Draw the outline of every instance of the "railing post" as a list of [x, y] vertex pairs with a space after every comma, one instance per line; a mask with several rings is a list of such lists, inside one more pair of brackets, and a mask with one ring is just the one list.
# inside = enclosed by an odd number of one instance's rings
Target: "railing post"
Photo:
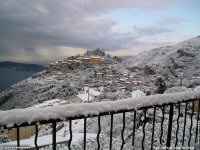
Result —
[[198, 141], [199, 143], [199, 135], [198, 137], [200, 127], [199, 124], [199, 120], [200, 106], [200, 99], [198, 99], [198, 105], [197, 118], [196, 125], [196, 129], [195, 142], [197, 142]]
[[109, 150], [112, 150], [112, 134], [113, 130], [112, 132], [113, 128], [113, 114], [111, 112], [111, 118], [110, 131], [110, 146]]
[[52, 136], [52, 143], [53, 141], [52, 145], [52, 149], [55, 150], [56, 150], [56, 122], [53, 122], [52, 125], [52, 130], [53, 128], [52, 133], [53, 131]]
[[135, 142], [135, 135], [136, 121], [136, 111], [134, 111], [134, 116], [133, 129], [133, 133], [132, 142], [132, 146], [134, 146]]
[[71, 150], [71, 146], [72, 138], [72, 120], [69, 120], [69, 130], [70, 136], [68, 144], [68, 149]]
[[98, 117], [98, 129], [97, 140], [98, 146], [98, 150], [100, 150], [100, 143], [99, 138], [101, 130], [101, 120], [100, 116], [101, 118], [100, 114]]
[[172, 126], [173, 120], [173, 104], [170, 104], [169, 118], [168, 129], [167, 140], [166, 147], [170, 147], [171, 137]]
[[36, 150], [39, 150], [38, 143], [37, 145], [38, 133], [38, 125], [36, 123], [35, 127], [35, 131], [36, 129], [35, 134], [35, 142], [34, 140]]
[[87, 124], [87, 118], [84, 118], [84, 141], [83, 139], [84, 145], [84, 150], [86, 150], [86, 136], [87, 132], [86, 134], [87, 131], [86, 130], [87, 126], [86, 128]]
[[154, 140], [154, 134], [155, 124], [156, 110], [156, 105], [154, 108], [153, 122], [152, 133], [151, 146], [151, 150], [153, 150]]
[[20, 130], [19, 132], [20, 129], [18, 125], [17, 128], [17, 150], [20, 150]]

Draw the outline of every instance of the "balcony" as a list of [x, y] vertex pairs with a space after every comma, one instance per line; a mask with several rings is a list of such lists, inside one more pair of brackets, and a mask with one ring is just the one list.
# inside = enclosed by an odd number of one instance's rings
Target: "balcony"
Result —
[[[173, 94], [157, 95], [146, 96], [141, 98], [129, 99], [114, 101], [88, 103], [74, 104], [70, 104], [63, 106], [56, 106], [41, 108], [32, 108], [18, 109], [6, 111], [0, 111], [0, 128], [6, 130], [16, 129], [16, 142], [0, 143], [0, 148], [5, 149], [52, 149], [54, 150], [67, 149], [71, 150], [76, 149], [111, 149], [115, 150], [122, 149], [142, 149], [146, 150], [153, 149], [196, 149], [199, 145], [199, 132], [200, 128], [199, 124], [200, 96], [200, 91], [190, 91]], [[28, 126], [35, 127], [34, 134], [30, 139], [23, 140], [20, 135], [23, 128]], [[44, 136], [40, 136], [40, 128], [45, 125], [49, 125], [51, 132]], [[59, 132], [60, 128], [65, 128], [65, 132], [61, 137]], [[82, 130], [77, 131], [74, 127], [79, 126]], [[63, 124], [63, 126], [59, 128], [59, 124]], [[32, 138], [32, 144], [28, 143]]]

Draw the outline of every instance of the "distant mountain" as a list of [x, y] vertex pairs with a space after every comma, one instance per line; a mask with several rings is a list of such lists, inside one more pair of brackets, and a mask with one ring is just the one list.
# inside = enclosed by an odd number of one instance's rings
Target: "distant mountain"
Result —
[[179, 77], [188, 78], [199, 77], [200, 75], [200, 36], [198, 36], [182, 42], [181, 42], [171, 46], [167, 46], [153, 49], [145, 52], [143, 52], [135, 56], [130, 56], [123, 59], [123, 62], [126, 68], [128, 68], [133, 71], [136, 69], [140, 69], [145, 68], [149, 74], [155, 74], [163, 76], [168, 76], [168, 78], [174, 78]]
[[25, 71], [38, 71], [38, 72], [43, 70], [44, 68], [44, 66], [43, 65], [33, 64], [18, 63], [14, 62], [4, 61], [5, 62], [0, 62], [0, 68], [15, 68], [16, 70]]

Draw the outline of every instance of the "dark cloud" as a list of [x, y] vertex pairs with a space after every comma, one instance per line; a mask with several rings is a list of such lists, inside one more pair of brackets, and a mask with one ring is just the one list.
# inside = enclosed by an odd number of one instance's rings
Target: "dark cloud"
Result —
[[[116, 22], [108, 18], [102, 17], [102, 15], [114, 9], [121, 8], [137, 8], [149, 10], [158, 9], [163, 9], [169, 6], [169, 5], [176, 0], [171, 0], [160, 2], [160, 0], [146, 1], [120, 0], [108, 0], [110, 1], [102, 0], [57, 0], [59, 1], [51, 0], [34, 0], [30, 1], [24, 0], [2, 0], [0, 3], [0, 49], [1, 53], [9, 51], [11, 52], [23, 49], [23, 52], [34, 52], [35, 49], [39, 47], [62, 46], [86, 48], [95, 48], [100, 47], [106, 49], [114, 50], [127, 47], [133, 44], [137, 44], [138, 43], [136, 35], [127, 33], [121, 33], [113, 32], [112, 29]], [[150, 35], [151, 34], [156, 34], [164, 32], [169, 32], [171, 31], [163, 28], [137, 28], [138, 33]]]
[[30, 52], [34, 52], [36, 50], [33, 48], [24, 48], [25, 51]]
[[[79, 0], [71, 1], [60, 1], [56, 2], [52, 0], [42, 0], [30, 1], [22, 0], [16, 1], [12, 0], [2, 1], [0, 7], [0, 33], [1, 45], [10, 47], [11, 45], [14, 47], [26, 47], [41, 46], [58, 45], [62, 45], [80, 47], [88, 48], [93, 45], [99, 46], [106, 45], [105, 48], [110, 48], [112, 49], [118, 47], [120, 39], [125, 37], [111, 31], [112, 27], [115, 23], [113, 20], [100, 18], [99, 14], [110, 9], [110, 7], [117, 7], [122, 4], [122, 1], [117, 2], [111, 1], [112, 2], [98, 1], [83, 1]], [[113, 46], [107, 42], [112, 40], [115, 45]], [[139, 6], [142, 7], [142, 3], [135, 3]], [[154, 9], [154, 6], [149, 7]]]

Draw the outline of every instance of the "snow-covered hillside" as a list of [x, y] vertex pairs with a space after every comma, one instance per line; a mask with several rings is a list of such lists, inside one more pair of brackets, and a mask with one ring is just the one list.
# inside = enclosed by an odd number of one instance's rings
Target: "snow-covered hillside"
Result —
[[[144, 102], [145, 94], [151, 95], [160, 91], [167, 93], [175, 93], [179, 91], [198, 90], [198, 84], [200, 72], [200, 36], [177, 44], [173, 46], [167, 46], [142, 53], [134, 57], [126, 57], [122, 63], [114, 62], [116, 59], [108, 55], [103, 64], [93, 65], [88, 63], [80, 65], [80, 61], [76, 60], [73, 65], [68, 65], [73, 61], [69, 60], [60, 60], [55, 63], [50, 64], [45, 70], [13, 86], [0, 94], [0, 110], [8, 110], [14, 108], [22, 108], [34, 106], [28, 114], [27, 109], [22, 109], [22, 115], [26, 117], [20, 117], [19, 110], [7, 111], [11, 114], [6, 116], [6, 112], [2, 111], [1, 118], [5, 121], [11, 121], [20, 118], [20, 120], [38, 121], [30, 118], [37, 118], [42, 116], [45, 120], [59, 118], [63, 118], [63, 113], [68, 112], [69, 116], [65, 115], [67, 117], [74, 115], [88, 114], [109, 111], [115, 111], [123, 107], [127, 109], [138, 108], [142, 106], [146, 106], [189, 99], [193, 99], [196, 92], [199, 98], [199, 91], [190, 93], [186, 92], [175, 98], [164, 95], [157, 95], [147, 96]], [[125, 142], [124, 149], [140, 149], [143, 137], [144, 127], [145, 125], [145, 139], [144, 146], [147, 150], [151, 144], [152, 132], [152, 125], [154, 108], [150, 108], [144, 112], [143, 110], [138, 110], [134, 120], [135, 112], [128, 112], [125, 114], [125, 128], [123, 132], [123, 114], [113, 114], [113, 149], [120, 149], [122, 138], [122, 130]], [[159, 145], [160, 136], [162, 131], [162, 144], [166, 142], [168, 129], [169, 115], [165, 110], [169, 110], [169, 106], [156, 108], [154, 145]], [[98, 122], [97, 117], [87, 119], [87, 148], [92, 150], [97, 148], [96, 136], [98, 131]], [[72, 148], [78, 150], [83, 149], [83, 133], [84, 121], [81, 119], [72, 121], [73, 127], [73, 133]], [[109, 149], [110, 131], [111, 121], [109, 116], [101, 116], [101, 126], [100, 141], [102, 149]], [[57, 145], [59, 150], [67, 149], [66, 144], [69, 138], [68, 123], [64, 121], [57, 124], [57, 132], [58, 142], [65, 142]], [[71, 97], [82, 99], [82, 102], [88, 102], [92, 94], [97, 101], [113, 101], [121, 99], [121, 101], [114, 102], [104, 102], [88, 104], [75, 104], [58, 107], [51, 107], [52, 114], [49, 112], [49, 108], [42, 108], [46, 111], [38, 111], [41, 107], [45, 107], [51, 105], [59, 105], [63, 102], [69, 102]], [[179, 117], [179, 130], [181, 131], [186, 128], [185, 136], [188, 137], [191, 132], [193, 141], [196, 129], [191, 127], [193, 122], [197, 122], [196, 117], [186, 116], [189, 121], [184, 128], [184, 117]], [[49, 145], [52, 130], [50, 125], [45, 125], [40, 127], [39, 136], [39, 140], [38, 144], [41, 146]], [[195, 87], [183, 86], [175, 86], [173, 79], [178, 77], [182, 76], [183, 80], [177, 82], [185, 82], [186, 78], [192, 78], [196, 85]], [[178, 147], [182, 142], [182, 132], [176, 134], [177, 126], [177, 122], [173, 121], [173, 127], [171, 143], [175, 143], [175, 135], [178, 135]], [[132, 146], [133, 125], [134, 121], [136, 125], [135, 129], [135, 147]], [[34, 147], [33, 141], [34, 136], [29, 139], [21, 141], [21, 143], [29, 143]], [[166, 76], [174, 84], [171, 88], [167, 87]], [[177, 107], [174, 107], [174, 119], [178, 119]], [[107, 80], [102, 76], [97, 76], [98, 73], [112, 78]], [[187, 114], [191, 114], [192, 109], [189, 109]], [[43, 149], [51, 149], [51, 146], [48, 146]], [[181, 106], [181, 110], [185, 109], [185, 105]], [[142, 75], [145, 70], [148, 75]], [[187, 107], [191, 108], [191, 104]]]
[[[74, 56], [58, 61], [47, 66], [45, 70], [39, 73], [34, 75], [30, 78], [23, 81], [12, 86], [8, 89], [0, 93], [0, 109], [4, 110], [16, 108], [24, 108], [53, 99], [63, 99], [68, 101], [70, 98], [78, 95], [83, 91], [85, 86], [102, 88], [101, 93], [96, 99], [99, 101], [106, 100], [116, 100], [122, 98], [126, 98], [131, 96], [131, 92], [139, 87], [144, 92], [150, 94], [159, 93], [159, 88], [164, 88], [160, 91], [165, 92], [164, 84], [158, 82], [157, 77], [159, 76], [163, 77], [162, 81], [165, 82], [166, 88], [183, 85], [190, 89], [200, 85], [200, 36], [178, 43], [175, 45], [157, 48], [149, 51], [144, 52], [135, 56], [129, 56], [124, 58], [121, 64], [121, 59], [116, 57], [112, 57], [108, 55], [103, 56], [102, 62], [98, 64], [92, 64], [88, 63], [89, 53], [85, 56]], [[100, 78], [96, 76], [98, 73], [105, 74], [105, 80]], [[126, 77], [126, 83], [121, 83], [121, 79], [124, 79], [123, 73], [125, 73], [129, 76]], [[137, 86], [133, 83], [136, 81], [142, 83]], [[129, 75], [133, 78], [131, 80]], [[97, 62], [99, 61], [96, 56]], [[161, 85], [164, 87], [159, 87]]]
[[166, 74], [171, 77], [179, 76], [180, 77], [181, 76], [189, 78], [200, 75], [200, 36], [198, 36], [188, 40], [178, 43], [175, 45], [157, 48], [152, 50], [141, 53], [135, 56], [126, 57], [123, 62], [127, 68], [132, 68], [136, 67], [143, 68], [149, 68], [153, 70], [156, 74], [162, 75], [166, 75]]
[[[95, 75], [95, 73], [103, 71], [110, 75], [113, 71], [116, 76], [118, 71], [124, 70], [117, 67], [108, 67], [112, 64], [116, 65], [117, 61], [116, 58], [109, 56], [102, 57], [102, 61], [103, 65], [100, 65], [89, 63], [88, 60], [84, 60], [85, 57], [73, 56], [50, 64], [42, 71], [23, 81], [11, 86], [10, 88], [0, 93], [0, 110], [6, 110], [16, 108], [23, 108], [27, 107], [53, 99], [62, 99], [68, 101], [73, 97], [78, 96], [84, 91], [84, 86], [89, 86], [91, 91], [90, 90], [90, 94], [95, 94], [92, 90], [93, 87], [104, 86], [111, 84], [103, 81], [104, 80], [98, 81]], [[94, 95], [95, 98], [99, 95]]]
[[[3, 99], [8, 99], [8, 101], [7, 101], [1, 105], [1, 109], [5, 109], [20, 108], [31, 106], [35, 104], [40, 103], [44, 101], [49, 100], [56, 98], [67, 99], [71, 96], [78, 94], [78, 92], [82, 90], [83, 86], [83, 82], [92, 76], [94, 76], [94, 72], [89, 68], [84, 70], [80, 70], [64, 72], [66, 70], [61, 68], [57, 71], [52, 70], [48, 72], [46, 70], [35, 75], [25, 80], [14, 85], [10, 88], [1, 93], [0, 94], [0, 98]], [[59, 65], [56, 66], [59, 67]]]

